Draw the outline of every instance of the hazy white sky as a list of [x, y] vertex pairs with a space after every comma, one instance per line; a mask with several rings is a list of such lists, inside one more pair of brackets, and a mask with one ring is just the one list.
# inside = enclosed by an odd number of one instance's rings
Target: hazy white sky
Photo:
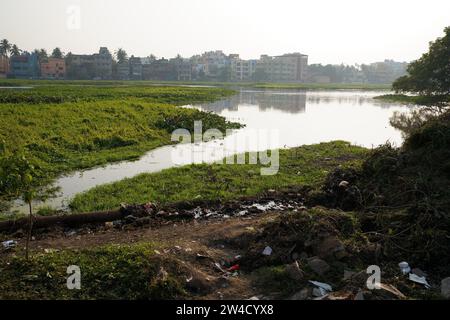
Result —
[[[258, 58], [260, 54], [276, 55], [288, 52], [301, 52], [310, 56], [310, 63], [358, 63], [380, 61], [386, 58], [402, 61], [409, 61], [417, 58], [428, 49], [428, 42], [443, 34], [444, 27], [450, 25], [450, 0], [444, 0], [277, 0], [33, 0], [0, 0], [0, 38], [6, 38], [23, 49], [45, 48], [49, 50], [59, 45], [64, 52], [85, 53], [97, 52], [100, 46], [106, 46], [112, 51], [122, 46], [130, 55], [147, 56], [152, 53], [159, 57], [171, 57], [179, 53], [185, 57], [205, 51], [221, 49], [226, 53], [240, 53], [243, 58]], [[81, 12], [77, 19], [77, 6]]]

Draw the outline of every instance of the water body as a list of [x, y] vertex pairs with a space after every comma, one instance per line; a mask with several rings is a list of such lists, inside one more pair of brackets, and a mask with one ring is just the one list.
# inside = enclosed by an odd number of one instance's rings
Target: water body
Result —
[[[44, 204], [57, 209], [67, 209], [68, 202], [75, 194], [86, 191], [96, 186], [135, 176], [141, 173], [157, 172], [169, 168], [194, 163], [213, 162], [233, 154], [249, 151], [260, 151], [277, 148], [286, 148], [336, 140], [344, 140], [367, 148], [375, 147], [388, 141], [399, 146], [402, 142], [401, 132], [390, 126], [389, 120], [395, 111], [406, 112], [412, 108], [403, 104], [377, 101], [373, 97], [387, 92], [343, 90], [323, 91], [278, 90], [263, 90], [241, 89], [239, 94], [217, 102], [206, 104], [186, 106], [216, 113], [225, 117], [229, 120], [242, 123], [247, 126], [223, 138], [206, 142], [171, 145], [152, 150], [136, 161], [126, 161], [78, 172], [61, 177], [55, 183], [61, 190], [58, 197], [49, 200]], [[13, 209], [26, 212], [26, 207], [17, 201]]]

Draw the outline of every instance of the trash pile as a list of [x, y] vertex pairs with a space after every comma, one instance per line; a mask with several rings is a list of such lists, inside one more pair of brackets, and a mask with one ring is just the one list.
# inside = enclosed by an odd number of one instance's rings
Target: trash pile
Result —
[[306, 209], [301, 201], [284, 199], [275, 201], [269, 198], [261, 199], [249, 199], [238, 201], [230, 201], [222, 203], [206, 203], [194, 206], [187, 204], [177, 204], [159, 207], [152, 203], [141, 205], [128, 205], [122, 204], [121, 211], [123, 219], [105, 223], [105, 228], [122, 228], [128, 225], [136, 226], [137, 227], [150, 224], [163, 224], [170, 221], [181, 220], [187, 220], [222, 219], [227, 219], [233, 217], [241, 217], [273, 211], [283, 212], [286, 211], [294, 212]]
[[[434, 296], [450, 297], [450, 278], [443, 279], [440, 287], [435, 276], [430, 281], [426, 272], [406, 262], [399, 263], [397, 268], [392, 268], [398, 264], [383, 255], [382, 245], [370, 242], [361, 232], [357, 221], [351, 213], [315, 207], [309, 210], [284, 215], [267, 224], [257, 232], [249, 233], [254, 237], [247, 240], [240, 263], [241, 269], [245, 272], [253, 272], [276, 269], [278, 274], [281, 266], [288, 283], [298, 291], [285, 292], [276, 298], [288, 298], [294, 300], [386, 300], [416, 298], [424, 298]], [[380, 268], [380, 280], [371, 287], [369, 282], [372, 272], [369, 267], [374, 265]], [[261, 291], [265, 296], [272, 293]], [[261, 288], [265, 290], [264, 284]]]

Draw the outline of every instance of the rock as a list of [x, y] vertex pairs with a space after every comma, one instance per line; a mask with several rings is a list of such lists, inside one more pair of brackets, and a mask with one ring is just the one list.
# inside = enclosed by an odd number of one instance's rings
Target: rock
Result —
[[335, 236], [327, 236], [314, 246], [314, 248], [315, 254], [321, 258], [326, 258], [331, 256], [342, 258], [346, 256], [345, 249], [345, 248], [342, 242]]
[[295, 261], [295, 262], [286, 266], [285, 270], [286, 272], [292, 280], [299, 281], [300, 281], [304, 278], [304, 274], [299, 265], [297, 261]]
[[112, 229], [114, 227], [114, 223], [112, 222], [105, 222], [105, 228], [108, 229]]
[[345, 281], [351, 279], [356, 273], [357, 272], [346, 270], [344, 270], [344, 275], [343, 280]]
[[344, 180], [340, 182], [339, 185], [340, 188], [348, 188], [349, 184], [349, 182]]
[[317, 257], [313, 257], [308, 260], [308, 265], [313, 271], [319, 275], [323, 275], [325, 273], [329, 271], [330, 267], [327, 262]]
[[441, 295], [447, 299], [450, 299], [450, 277], [447, 277], [441, 281]]
[[366, 287], [367, 283], [368, 275], [366, 271], [367, 270], [363, 270], [359, 272], [345, 271], [344, 272], [344, 280], [349, 284], [358, 287]]
[[305, 300], [311, 297], [312, 292], [310, 288], [304, 288], [289, 298], [289, 300]]

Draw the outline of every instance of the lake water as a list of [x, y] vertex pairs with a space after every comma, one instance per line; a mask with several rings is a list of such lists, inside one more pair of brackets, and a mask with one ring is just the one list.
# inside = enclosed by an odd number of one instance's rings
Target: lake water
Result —
[[[390, 126], [389, 120], [395, 111], [406, 112], [412, 107], [399, 104], [376, 101], [373, 97], [387, 92], [343, 90], [325, 91], [266, 90], [240, 89], [239, 94], [218, 102], [193, 106], [184, 106], [213, 112], [223, 116], [229, 120], [242, 123], [247, 126], [222, 139], [205, 142], [171, 145], [152, 150], [136, 161], [126, 161], [67, 175], [58, 179], [55, 183], [61, 190], [59, 196], [50, 200], [45, 204], [58, 209], [66, 209], [68, 202], [75, 194], [86, 191], [95, 186], [116, 181], [146, 172], [156, 172], [165, 169], [192, 163], [213, 162], [232, 154], [250, 151], [260, 151], [277, 148], [285, 148], [336, 140], [344, 140], [367, 148], [375, 147], [388, 141], [399, 146], [402, 142], [401, 132]], [[26, 207], [17, 201], [13, 209], [26, 212]]]

